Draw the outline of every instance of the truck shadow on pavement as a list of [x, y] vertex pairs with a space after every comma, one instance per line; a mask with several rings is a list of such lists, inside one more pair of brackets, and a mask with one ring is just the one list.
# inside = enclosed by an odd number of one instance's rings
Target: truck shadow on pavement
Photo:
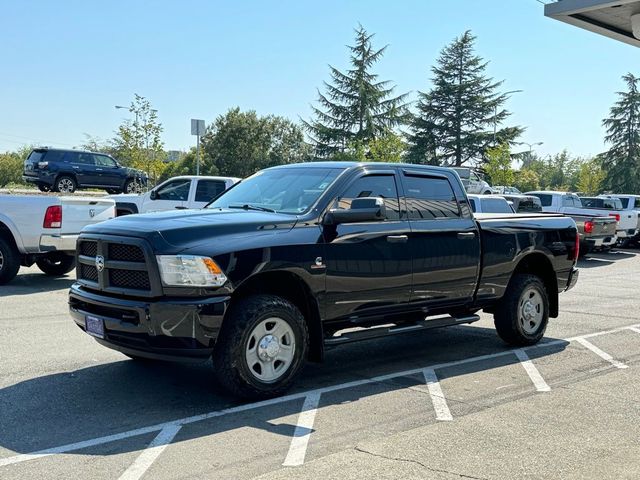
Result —
[[597, 252], [589, 253], [586, 257], [579, 259], [577, 266], [580, 268], [592, 268], [610, 265], [617, 261], [632, 258], [638, 255], [636, 253], [628, 251], [614, 250], [615, 251], [603, 252]]
[[[152, 363], [126, 360], [84, 367], [76, 370], [32, 378], [0, 389], [0, 447], [9, 450], [0, 455], [6, 457], [19, 453], [29, 453], [96, 438], [246, 404], [222, 393], [215, 382], [210, 363], [187, 365], [160, 362]], [[357, 343], [327, 351], [325, 364], [308, 364], [291, 394], [301, 393], [301, 397], [196, 422], [184, 427], [173, 443], [250, 427], [288, 438], [293, 436], [305, 392], [349, 382], [357, 382], [353, 386], [322, 395], [319, 412], [329, 406], [351, 403], [369, 396], [371, 401], [382, 392], [397, 392], [413, 387], [407, 394], [424, 395], [425, 379], [420, 369], [443, 363], [464, 361], [446, 370], [446, 378], [482, 371], [491, 371], [504, 365], [517, 364], [519, 360], [497, 337], [494, 329], [475, 326], [459, 326]], [[73, 454], [106, 456], [143, 449], [157, 433], [140, 437], [136, 442], [122, 441], [75, 450]], [[546, 338], [543, 342], [553, 341], [552, 345], [531, 350], [532, 358], [553, 355], [565, 349], [569, 342]], [[518, 395], [535, 395], [535, 390], [527, 383], [527, 390], [519, 391]], [[365, 380], [387, 374], [387, 379], [370, 382]], [[468, 359], [482, 355], [489, 356], [474, 362]], [[420, 404], [429, 409], [429, 401], [421, 398]], [[411, 375], [392, 375], [413, 370]], [[363, 406], [362, 415], [372, 415]]]
[[70, 273], [61, 277], [52, 277], [39, 273], [19, 273], [10, 283], [0, 286], [0, 298], [19, 295], [28, 295], [40, 292], [46, 292], [60, 290], [67, 290], [75, 281], [75, 270]]

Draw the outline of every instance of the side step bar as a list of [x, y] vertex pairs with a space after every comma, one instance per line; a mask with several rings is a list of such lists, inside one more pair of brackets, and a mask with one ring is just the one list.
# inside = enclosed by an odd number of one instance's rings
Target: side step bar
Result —
[[475, 314], [462, 317], [453, 317], [449, 316], [427, 320], [421, 320], [408, 324], [381, 327], [367, 328], [354, 331], [348, 331], [325, 339], [324, 342], [325, 346], [334, 346], [364, 340], [405, 333], [461, 324], [468, 324], [480, 320], [480, 316]]

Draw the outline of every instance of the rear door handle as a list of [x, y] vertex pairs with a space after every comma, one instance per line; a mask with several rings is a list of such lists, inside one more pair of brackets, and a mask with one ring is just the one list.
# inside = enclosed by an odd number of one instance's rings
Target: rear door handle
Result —
[[407, 235], [389, 235], [391, 236], [387, 236], [387, 241], [390, 243], [405, 243], [409, 240]]
[[181, 206], [175, 206], [175, 209], [186, 209], [189, 207]]
[[475, 232], [460, 232], [456, 234], [459, 239], [471, 239], [475, 238], [476, 235]]

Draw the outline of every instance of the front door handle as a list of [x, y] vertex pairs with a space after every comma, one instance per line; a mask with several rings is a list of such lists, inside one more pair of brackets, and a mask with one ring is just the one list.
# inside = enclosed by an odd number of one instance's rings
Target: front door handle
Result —
[[181, 206], [175, 206], [175, 209], [186, 209], [189, 207]]
[[471, 239], [475, 238], [476, 235], [475, 232], [460, 232], [456, 234], [459, 239]]
[[390, 235], [388, 236], [387, 237], [387, 241], [390, 243], [405, 243], [409, 240], [407, 235]]

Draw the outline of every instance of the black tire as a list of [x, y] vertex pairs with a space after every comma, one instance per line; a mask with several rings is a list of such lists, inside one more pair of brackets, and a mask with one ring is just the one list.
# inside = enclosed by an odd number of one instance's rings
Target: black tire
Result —
[[[294, 383], [305, 361], [309, 345], [308, 327], [304, 318], [296, 306], [283, 298], [271, 295], [255, 295], [240, 300], [231, 307], [224, 321], [213, 352], [213, 362], [214, 370], [220, 384], [227, 390], [236, 396], [252, 399], [270, 398], [281, 395]], [[254, 331], [262, 322], [273, 317], [284, 320], [293, 333], [295, 343], [292, 347], [293, 357], [290, 364], [277, 379], [267, 383], [258, 379], [246, 359], [245, 351], [251, 344]]]
[[485, 192], [484, 190], [483, 195], [488, 195], [492, 194], [492, 192], [488, 190], [486, 191]]
[[590, 253], [591, 249], [589, 245], [585, 243], [581, 243], [579, 249], [579, 258], [584, 258]]
[[20, 266], [20, 255], [13, 243], [5, 238], [0, 237], [0, 286], [9, 282], [18, 274]]
[[75, 268], [75, 257], [61, 253], [56, 253], [41, 257], [36, 260], [36, 264], [42, 272], [49, 276], [62, 276], [68, 273]]
[[[497, 307], [494, 314], [494, 323], [498, 334], [502, 340], [511, 345], [524, 346], [536, 344], [544, 335], [549, 320], [549, 302], [546, 288], [538, 276], [526, 274], [516, 274], [511, 280], [504, 296]], [[530, 292], [536, 292], [540, 297], [539, 310], [534, 307], [530, 313], [534, 316], [541, 312], [541, 319], [537, 322], [530, 321], [523, 312], [527, 300], [538, 299], [535, 295], [530, 298]], [[530, 307], [535, 302], [530, 302]]]
[[122, 193], [122, 190], [120, 189], [109, 188], [105, 191], [109, 194], [118, 194]]
[[42, 192], [49, 192], [51, 191], [51, 187], [49, 185], [41, 184], [37, 184], [38, 189]]
[[77, 187], [77, 183], [73, 177], [67, 175], [63, 175], [58, 177], [55, 182], [53, 186], [53, 191], [63, 193], [72, 193], [76, 191]]
[[125, 183], [122, 191], [125, 193], [140, 193], [142, 188], [141, 184], [135, 179], [128, 179]]

